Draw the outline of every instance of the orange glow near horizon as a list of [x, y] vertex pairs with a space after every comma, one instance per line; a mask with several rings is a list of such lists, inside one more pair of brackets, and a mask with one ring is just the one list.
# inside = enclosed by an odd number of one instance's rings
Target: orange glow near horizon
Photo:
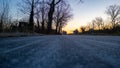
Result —
[[78, 29], [79, 30], [81, 26], [85, 26], [86, 25], [94, 19], [96, 18], [94, 17], [102, 17], [105, 21], [108, 20], [108, 17], [105, 12], [107, 7], [110, 5], [115, 4], [116, 4], [120, 5], [120, 0], [99, 0], [101, 1], [96, 0], [90, 1], [91, 0], [86, 0], [84, 3], [80, 4], [76, 4], [75, 1], [70, 0], [71, 7], [73, 10], [73, 15], [74, 15], [73, 19], [69, 22], [67, 23], [69, 24], [62, 29], [68, 32], [66, 33], [71, 33], [76, 29]]
[[69, 23], [66, 27], [63, 28], [64, 31], [67, 31], [68, 34], [73, 33], [74, 30], [77, 29], [79, 30], [82, 24], [78, 23], [70, 22]]
[[[95, 17], [99, 17], [96, 15], [92, 14], [91, 17], [87, 16], [81, 17], [77, 16], [79, 17], [74, 17], [74, 19], [73, 19], [69, 22], [68, 23], [63, 29], [65, 32], [66, 30], [68, 34], [73, 33], [73, 31], [77, 29], [78, 29], [79, 31], [81, 26], [85, 26], [89, 24], [88, 23], [95, 19]], [[103, 18], [103, 20], [106, 20], [107, 18], [107, 16], [101, 12], [101, 14], [99, 16]]]

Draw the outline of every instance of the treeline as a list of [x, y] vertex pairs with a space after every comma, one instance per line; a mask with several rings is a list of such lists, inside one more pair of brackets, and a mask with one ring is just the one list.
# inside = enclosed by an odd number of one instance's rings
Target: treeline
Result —
[[49, 34], [58, 34], [62, 32], [62, 29], [72, 17], [71, 9], [69, 3], [68, 4], [67, 0], [22, 0], [20, 3], [19, 2], [17, 7], [19, 11], [20, 11], [22, 15], [22, 19], [17, 20], [17, 19], [15, 20], [11, 19], [10, 14], [11, 13], [9, 9], [11, 8], [10, 5], [9, 0], [1, 0], [0, 3], [0, 32], [35, 32]]
[[107, 20], [103, 20], [103, 18], [101, 17], [97, 17], [93, 20], [91, 20], [93, 21], [87, 24], [89, 25], [85, 26], [80, 27], [80, 29], [81, 33], [79, 34], [101, 34], [106, 35], [104, 34], [108, 35], [108, 34], [112, 35], [116, 34], [114, 35], [120, 35], [120, 5], [111, 5], [108, 7], [107, 8], [105, 12], [107, 16], [108, 14], [108, 19]]

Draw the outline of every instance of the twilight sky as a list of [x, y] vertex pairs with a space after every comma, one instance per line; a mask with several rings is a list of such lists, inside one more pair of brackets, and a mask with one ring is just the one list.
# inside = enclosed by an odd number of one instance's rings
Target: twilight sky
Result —
[[[111, 5], [115, 4], [120, 5], [120, 0], [84, 0], [84, 3], [79, 3], [75, 0], [67, 0], [70, 2], [72, 10], [73, 16], [74, 14], [73, 19], [71, 19], [68, 23], [68, 25], [63, 29], [69, 32], [71, 32], [76, 29], [77, 29], [81, 28], [79, 27], [85, 25], [91, 21], [96, 17], [102, 17], [104, 19], [108, 18], [107, 17], [105, 13], [106, 8], [110, 5]], [[17, 1], [21, 1], [19, 0], [8, 0], [11, 1], [12, 10], [11, 8], [12, 12], [12, 15], [15, 17], [17, 17], [18, 13], [17, 5]]]
[[79, 29], [81, 25], [82, 26], [83, 26], [90, 22], [96, 17], [102, 17], [104, 19], [108, 18], [106, 14], [105, 15], [106, 8], [110, 5], [111, 5], [115, 4], [120, 5], [120, 0], [84, 0], [84, 3], [80, 4], [76, 2], [74, 1], [76, 0], [70, 0], [70, 2], [73, 12], [74, 17], [73, 18], [64, 29], [65, 30], [69, 32], [71, 32], [76, 29]]

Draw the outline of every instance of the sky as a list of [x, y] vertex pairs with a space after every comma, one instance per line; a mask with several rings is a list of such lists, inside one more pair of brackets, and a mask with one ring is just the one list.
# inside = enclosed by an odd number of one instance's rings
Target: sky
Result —
[[84, 2], [82, 3], [75, 2], [75, 0], [70, 0], [70, 2], [73, 14], [74, 15], [72, 20], [68, 22], [68, 25], [63, 29], [65, 30], [69, 32], [69, 33], [76, 29], [80, 29], [80, 26], [84, 26], [88, 24], [90, 22], [96, 17], [102, 17], [104, 20], [108, 18], [108, 17], [105, 13], [107, 7], [111, 5], [118, 4], [116, 5], [120, 5], [120, 0], [84, 0]]
[[[73, 15], [73, 18], [68, 22], [67, 26], [62, 29], [66, 31], [69, 33], [71, 33], [73, 30], [81, 28], [79, 27], [82, 26], [86, 25], [90, 22], [96, 17], [102, 17], [104, 19], [108, 18], [107, 17], [106, 13], [105, 15], [106, 8], [110, 6], [110, 5], [114, 5], [115, 4], [120, 5], [120, 0], [82, 0], [85, 2], [81, 3], [80, 3], [76, 0], [68, 0], [71, 6], [72, 11]], [[11, 1], [11, 5], [12, 9], [11, 7], [13, 17], [16, 17], [14, 18], [18, 17], [19, 11], [18, 13], [18, 8], [15, 6], [17, 6], [17, 2], [21, 0], [8, 0]]]

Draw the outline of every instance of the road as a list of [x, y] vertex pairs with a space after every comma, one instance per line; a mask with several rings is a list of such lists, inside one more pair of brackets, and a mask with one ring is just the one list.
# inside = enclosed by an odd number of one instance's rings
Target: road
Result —
[[118, 36], [72, 36], [74, 35], [69, 36], [65, 35], [61, 36], [57, 36], [44, 36], [26, 37], [18, 37], [4, 38], [0, 38], [0, 68], [120, 68], [120, 37]]

